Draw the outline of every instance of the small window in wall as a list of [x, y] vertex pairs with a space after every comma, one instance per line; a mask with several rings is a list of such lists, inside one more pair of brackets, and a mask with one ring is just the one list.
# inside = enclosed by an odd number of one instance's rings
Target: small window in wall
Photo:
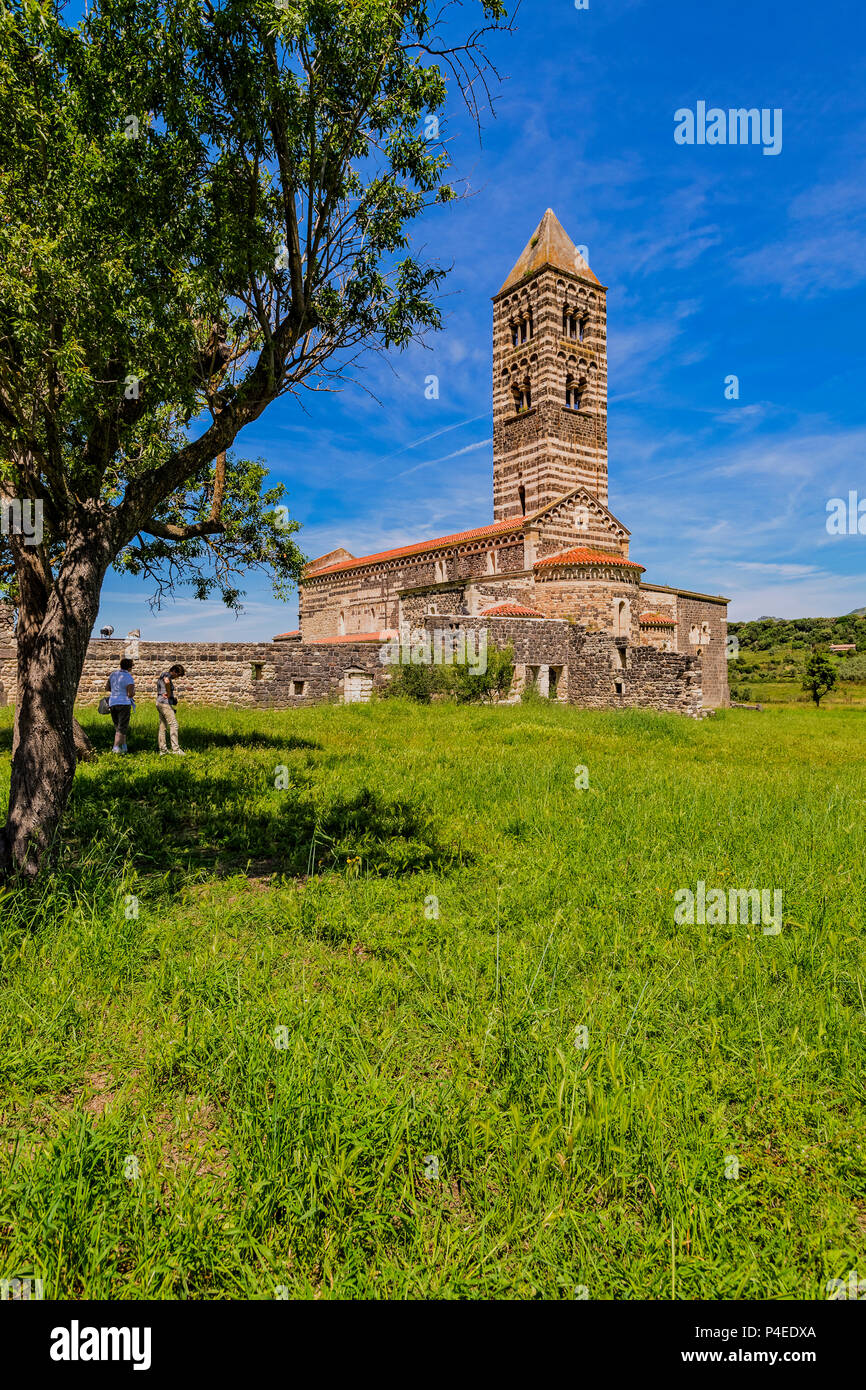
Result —
[[491, 550], [486, 553], [486, 575], [494, 575], [498, 573], [498, 552], [495, 550]]
[[616, 636], [628, 636], [629, 626], [629, 607], [627, 601], [623, 600], [618, 600], [615, 605], [614, 624], [614, 631]]
[[342, 636], [346, 635], [346, 625], [345, 612], [341, 610], [339, 615], [338, 624], [338, 635]]
[[263, 679], [264, 663], [252, 663], [252, 677], [253, 681], [257, 681]]
[[581, 410], [583, 399], [583, 390], [579, 384], [568, 378], [566, 384], [565, 400], [566, 408], [577, 410]]
[[624, 692], [624, 680], [619, 679], [615, 681], [615, 691], [617, 695], [622, 696]]
[[525, 383], [516, 387], [514, 392], [516, 409], [518, 414], [531, 408], [531, 389], [530, 384], [527, 380]]
[[518, 495], [522, 514], [526, 516], [526, 491], [525, 486], [521, 484], [518, 488]]
[[306, 687], [306, 682], [301, 679], [294, 679], [291, 683], [291, 694], [295, 697], [301, 697], [305, 695]]

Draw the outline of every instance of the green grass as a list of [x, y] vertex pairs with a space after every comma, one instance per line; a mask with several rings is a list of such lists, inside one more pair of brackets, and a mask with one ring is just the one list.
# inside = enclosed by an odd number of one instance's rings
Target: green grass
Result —
[[[272, 1298], [280, 1285], [293, 1297], [572, 1297], [582, 1284], [593, 1298], [824, 1298], [826, 1280], [865, 1266], [864, 1097], [864, 714], [856, 709], [731, 711], [701, 722], [646, 713], [598, 714], [539, 704], [514, 708], [413, 707], [397, 702], [272, 713], [183, 709], [184, 759], [157, 759], [155, 710], [137, 712], [128, 760], [106, 757], [79, 770], [67, 825], [67, 846], [55, 876], [40, 889], [0, 897], [0, 1273], [42, 1277], [47, 1297]], [[778, 937], [747, 926], [675, 926], [673, 893], [702, 879], [710, 886], [782, 888], [786, 926]], [[109, 722], [85, 711], [86, 726], [107, 749]], [[8, 784], [10, 713], [3, 710], [4, 790]], [[575, 790], [576, 766], [589, 768], [589, 790]], [[728, 1155], [739, 1159], [739, 1179], [725, 1179]]]

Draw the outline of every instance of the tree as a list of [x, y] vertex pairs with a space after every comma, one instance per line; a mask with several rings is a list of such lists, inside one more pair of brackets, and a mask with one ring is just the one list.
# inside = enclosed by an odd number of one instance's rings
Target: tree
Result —
[[45, 535], [38, 545], [15, 533], [4, 540], [18, 612], [18, 696], [8, 818], [0, 843], [0, 872], [35, 876], [55, 841], [76, 769], [74, 700], [105, 574], [112, 565], [155, 577], [158, 587], [185, 580], [237, 603], [237, 573], [254, 563], [288, 582], [302, 563], [273, 493], [261, 493], [264, 472], [228, 453], [241, 430], [283, 394], [334, 387], [366, 351], [403, 347], [441, 322], [433, 298], [445, 271], [409, 255], [407, 225], [428, 206], [455, 196], [443, 181], [448, 159], [429, 122], [444, 107], [448, 74], [457, 79], [475, 116], [488, 79], [481, 41], [504, 15], [502, 0], [471, 0], [482, 24], [462, 42], [450, 41], [426, 0], [104, 0], [77, 27], [66, 26], [53, 0], [0, 0], [0, 500], [27, 499], [41, 507]]
[[818, 708], [823, 697], [836, 686], [838, 678], [837, 668], [827, 652], [814, 647], [807, 661], [803, 683], [803, 689], [809, 692]]

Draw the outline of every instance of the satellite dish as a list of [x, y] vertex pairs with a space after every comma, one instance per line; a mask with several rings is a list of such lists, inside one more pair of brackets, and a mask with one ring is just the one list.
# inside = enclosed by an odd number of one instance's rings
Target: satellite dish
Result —
[[113, 635], [114, 631], [113, 627], [109, 625], [105, 625], [100, 630], [100, 636], [104, 638], [109, 638]]

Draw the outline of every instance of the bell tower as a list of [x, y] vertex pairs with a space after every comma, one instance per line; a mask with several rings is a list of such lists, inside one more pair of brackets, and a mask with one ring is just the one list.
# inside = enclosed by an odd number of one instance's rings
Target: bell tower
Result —
[[549, 208], [493, 303], [494, 520], [533, 513], [581, 484], [607, 505], [607, 403], [606, 292]]

